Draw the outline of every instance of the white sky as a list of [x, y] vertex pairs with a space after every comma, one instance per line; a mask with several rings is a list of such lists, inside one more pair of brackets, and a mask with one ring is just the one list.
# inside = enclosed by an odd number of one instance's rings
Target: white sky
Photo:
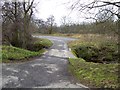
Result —
[[70, 13], [71, 10], [69, 9], [69, 5], [66, 3], [72, 0], [36, 0], [34, 1], [39, 2], [39, 4], [37, 4], [36, 10], [37, 8], [36, 17], [38, 18], [42, 18], [40, 19], [46, 20], [46, 18], [47, 18], [51, 15], [52, 15], [56, 18], [55, 19], [56, 22], [59, 26], [61, 22], [61, 18], [64, 16], [68, 16], [68, 14], [69, 16], [73, 22], [81, 22], [84, 20], [79, 18], [79, 13], [74, 11], [74, 13], [73, 11], [70, 15], [69, 13]]
[[[84, 14], [80, 12], [76, 11], [75, 11], [71, 13], [70, 14], [71, 10], [70, 7], [70, 3], [67, 2], [69, 2], [73, 3], [74, 2], [77, 0], [35, 0], [36, 9], [37, 11], [35, 12], [35, 16], [40, 19], [46, 20], [50, 15], [53, 15], [55, 18], [55, 23], [56, 21], [57, 25], [60, 25], [61, 23], [61, 18], [65, 16], [68, 16], [66, 17], [70, 18], [71, 21], [75, 23], [82, 22], [92, 21], [90, 20], [86, 20], [85, 17], [89, 17], [89, 14]], [[94, 0], [81, 0], [80, 2], [84, 4], [88, 3]], [[120, 0], [103, 0], [106, 1], [120, 1]], [[17, 0], [20, 1], [24, 1], [22, 0]], [[15, 1], [13, 0], [12, 0], [10, 1]], [[93, 11], [91, 12], [96, 12], [94, 11]], [[9, 1], [11, 0], [7, 0]], [[25, 0], [27, 1], [29, 0]]]
[[[86, 22], [91, 20], [86, 20], [85, 17], [89, 17], [89, 16], [88, 14], [84, 14], [80, 12], [76, 11], [75, 11], [70, 14], [69, 14], [71, 11], [70, 7], [70, 3], [68, 4], [66, 3], [70, 2], [74, 2], [77, 0], [36, 0], [34, 1], [38, 3], [37, 4], [36, 7], [37, 11], [35, 15], [36, 17], [41, 19], [45, 20], [51, 15], [53, 15], [55, 17], [55, 21], [59, 26], [61, 23], [61, 18], [65, 16], [70, 17], [71, 19], [71, 21], [75, 22], [73, 23], [78, 22], [84, 22], [82, 21]], [[90, 2], [94, 0], [81, 0], [82, 3], [86, 3], [85, 4]], [[120, 1], [120, 0], [103, 0], [106, 1]], [[92, 11], [95, 12], [97, 11]]]

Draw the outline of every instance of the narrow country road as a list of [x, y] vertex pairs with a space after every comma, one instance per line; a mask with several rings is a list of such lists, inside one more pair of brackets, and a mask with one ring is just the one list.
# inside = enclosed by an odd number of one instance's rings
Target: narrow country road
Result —
[[69, 72], [68, 69], [68, 62], [67, 58], [69, 57], [74, 58], [74, 57], [70, 51], [69, 50], [67, 46], [67, 42], [71, 40], [75, 40], [72, 38], [59, 37], [49, 36], [37, 36], [35, 37], [43, 38], [47, 38], [53, 41], [54, 44], [53, 45], [45, 54], [38, 58], [34, 60], [26, 62], [19, 63], [13, 64], [4, 64], [3, 62], [2, 69], [2, 80], [3, 78], [2, 87], [5, 88], [88, 88], [83, 85], [78, 83], [77, 83]]

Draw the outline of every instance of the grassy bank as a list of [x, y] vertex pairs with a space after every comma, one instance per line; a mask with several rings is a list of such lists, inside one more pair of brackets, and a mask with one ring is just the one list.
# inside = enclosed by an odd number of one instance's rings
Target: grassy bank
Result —
[[32, 57], [39, 56], [43, 54], [44, 51], [45, 53], [45, 48], [50, 48], [48, 47], [52, 46], [52, 42], [50, 40], [46, 39], [44, 39], [34, 38], [34, 43], [30, 45], [29, 49], [28, 50], [12, 46], [8, 46], [4, 45], [0, 47], [2, 47], [2, 62], [12, 62], [16, 61], [14, 62], [19, 61], [24, 61], [25, 59], [25, 61]]
[[70, 70], [73, 75], [82, 83], [90, 87], [108, 88], [117, 88], [118, 86], [118, 62], [119, 58], [118, 51], [118, 45], [117, 38], [113, 37], [115, 38], [108, 37], [101, 35], [81, 35], [81, 37], [79, 37], [79, 40], [70, 42], [68, 43], [70, 48], [71, 48], [73, 53], [79, 58], [77, 59], [69, 59], [70, 64], [69, 67]]
[[76, 59], [69, 59], [70, 65], [69, 63], [69, 68], [71, 72], [79, 81], [81, 83], [92, 88], [94, 87], [95, 89], [95, 87], [100, 88], [118, 88], [119, 84], [118, 86], [118, 64], [103, 64], [90, 62], [86, 62], [84, 59], [80, 58]]
[[33, 43], [37, 45], [38, 44], [42, 45], [44, 48], [48, 48], [52, 46], [53, 43], [49, 40], [47, 39], [40, 39], [36, 38], [36, 41]]
[[2, 46], [2, 62], [16, 61], [20, 61], [20, 60], [29, 58], [35, 56], [41, 55], [45, 50], [44, 49], [40, 50], [37, 52], [27, 50], [15, 47], [11, 46]]

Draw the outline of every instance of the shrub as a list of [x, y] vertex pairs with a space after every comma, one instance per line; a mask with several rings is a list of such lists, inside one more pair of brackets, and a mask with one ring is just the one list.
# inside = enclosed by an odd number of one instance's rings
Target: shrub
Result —
[[28, 45], [27, 49], [33, 51], [38, 51], [44, 48], [50, 48], [48, 47], [52, 46], [52, 42], [50, 40], [46, 39], [34, 38], [34, 41], [29, 45]]
[[95, 62], [102, 63], [117, 62], [118, 60], [118, 48], [117, 44], [109, 43], [98, 43], [100, 44], [95, 43], [91, 43], [91, 45], [89, 42], [89, 44], [85, 42], [83, 43], [84, 42], [80, 43], [79, 44], [72, 47], [73, 52], [77, 55], [78, 58], [82, 58], [89, 62]]

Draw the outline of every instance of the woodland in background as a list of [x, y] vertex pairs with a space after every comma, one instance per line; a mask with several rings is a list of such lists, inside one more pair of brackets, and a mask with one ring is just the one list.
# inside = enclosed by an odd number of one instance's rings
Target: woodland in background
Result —
[[[53, 35], [55, 33], [72, 34], [100, 34], [111, 35], [113, 36], [118, 35], [118, 21], [108, 20], [106, 21], [102, 21], [104, 22], [98, 21], [99, 22], [87, 23], [78, 24], [70, 23], [63, 24], [60, 26], [55, 26], [55, 25], [51, 28], [53, 29], [52, 31]], [[34, 32], [34, 33], [38, 32], [39, 33], [45, 34], [49, 34], [48, 31], [47, 27], [48, 27], [45, 23], [41, 22], [43, 23], [37, 23], [38, 27], [36, 28], [39, 28], [35, 31]]]

